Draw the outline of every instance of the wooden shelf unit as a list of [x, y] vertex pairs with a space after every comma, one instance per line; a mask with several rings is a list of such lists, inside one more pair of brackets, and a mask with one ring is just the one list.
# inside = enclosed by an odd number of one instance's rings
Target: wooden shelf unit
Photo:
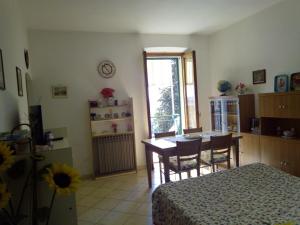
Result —
[[101, 122], [111, 122], [125, 120], [129, 120], [133, 118], [132, 116], [128, 117], [124, 117], [118, 118], [105, 119], [95, 120], [91, 120], [92, 123]]
[[[132, 98], [129, 97], [128, 104], [124, 104], [115, 106], [95, 107], [89, 107], [90, 116], [90, 121], [91, 135], [93, 154], [94, 176], [97, 177], [129, 172], [131, 171], [136, 172], [136, 162], [135, 139], [134, 124], [133, 103]], [[91, 113], [98, 115], [101, 115], [101, 118], [105, 118], [105, 114], [110, 114], [110, 118], [114, 116], [112, 115], [118, 113], [118, 118], [114, 118], [95, 120], [91, 120]], [[117, 123], [117, 131], [114, 132], [112, 125]], [[125, 113], [129, 116], [124, 117], [120, 116]]]

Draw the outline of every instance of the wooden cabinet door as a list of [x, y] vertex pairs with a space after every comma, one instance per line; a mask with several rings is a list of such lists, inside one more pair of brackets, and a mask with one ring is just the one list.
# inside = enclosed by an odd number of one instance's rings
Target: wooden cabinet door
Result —
[[292, 118], [299, 119], [300, 117], [300, 93], [294, 93], [286, 96], [285, 101], [283, 107], [286, 113], [286, 118]]
[[300, 93], [275, 93], [273, 94], [265, 94], [259, 95], [259, 108], [260, 116], [263, 117], [285, 118], [300, 118]]
[[280, 144], [281, 148], [282, 168], [285, 172], [289, 173], [296, 176], [300, 176], [300, 141], [298, 140], [286, 140], [282, 139]]
[[261, 162], [275, 167], [279, 169], [283, 168], [282, 167], [282, 160], [281, 151], [280, 140], [278, 137], [260, 136], [260, 142], [261, 158]]
[[275, 117], [275, 110], [274, 112], [275, 104], [275, 96], [273, 95], [259, 95], [259, 107], [260, 117]]
[[253, 163], [260, 162], [261, 161], [260, 142], [260, 136], [258, 135], [246, 133], [242, 133], [243, 138], [240, 141], [240, 161], [241, 165], [245, 165]]
[[274, 112], [274, 117], [281, 118], [287, 118], [288, 116], [287, 103], [287, 96], [285, 95], [274, 95], [274, 104], [273, 108]]

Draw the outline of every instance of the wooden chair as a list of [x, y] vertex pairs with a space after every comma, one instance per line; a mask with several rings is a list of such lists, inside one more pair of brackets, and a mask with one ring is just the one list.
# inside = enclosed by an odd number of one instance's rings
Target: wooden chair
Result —
[[160, 138], [164, 137], [175, 136], [176, 135], [175, 131], [171, 131], [169, 132], [155, 133], [154, 136], [156, 138]]
[[230, 156], [232, 141], [232, 134], [227, 134], [229, 135], [217, 136], [211, 136], [210, 139], [211, 144], [210, 159], [211, 160], [207, 161], [204, 159], [203, 161], [208, 164], [212, 167], [213, 172], [215, 172], [216, 168], [214, 167], [218, 165], [218, 164], [226, 162], [227, 164], [227, 169], [230, 169]]
[[[170, 131], [170, 132], [154, 133], [154, 137], [157, 138], [169, 137], [174, 136], [176, 135], [175, 131]], [[164, 172], [162, 169], [163, 160], [162, 156], [158, 155], [159, 161], [159, 165], [160, 177], [160, 181], [162, 184], [162, 175]], [[170, 159], [172, 158], [171, 156]]]
[[176, 151], [176, 157], [174, 161], [173, 157], [170, 161], [170, 170], [174, 171], [174, 172], [179, 174], [180, 180], [182, 179], [181, 173], [183, 172], [187, 172], [190, 179], [191, 175], [191, 173], [190, 175], [191, 170], [196, 169], [197, 171], [197, 176], [200, 176], [200, 155], [201, 149], [202, 139], [196, 139], [198, 140], [180, 142], [178, 141], [175, 143], [177, 144]]
[[202, 127], [198, 128], [193, 128], [187, 129], [183, 129], [183, 133], [186, 134], [195, 133], [202, 132], [202, 130], [203, 132]]

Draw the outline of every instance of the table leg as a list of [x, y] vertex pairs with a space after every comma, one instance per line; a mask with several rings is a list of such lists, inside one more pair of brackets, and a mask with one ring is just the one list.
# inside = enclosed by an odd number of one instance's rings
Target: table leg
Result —
[[148, 184], [149, 188], [152, 188], [152, 163], [151, 156], [152, 154], [151, 147], [150, 147], [146, 145], [145, 147], [146, 163], [147, 170], [148, 180]]
[[153, 171], [154, 170], [153, 157], [153, 153], [152, 151], [149, 155], [150, 160], [151, 164], [151, 170]]
[[167, 155], [163, 155], [164, 171], [165, 180], [166, 184], [168, 182], [170, 182], [170, 177], [169, 173], [170, 175], [169, 162], [169, 156]]
[[235, 154], [235, 160], [236, 162], [235, 161], [236, 167], [239, 167], [239, 141], [240, 140], [236, 139], [234, 144]]

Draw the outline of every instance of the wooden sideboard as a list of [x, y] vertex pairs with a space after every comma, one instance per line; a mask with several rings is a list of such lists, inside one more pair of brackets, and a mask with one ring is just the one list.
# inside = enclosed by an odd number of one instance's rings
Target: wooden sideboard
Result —
[[277, 137], [261, 136], [260, 139], [261, 162], [275, 167], [293, 175], [300, 176], [300, 140], [298, 139], [290, 140]]
[[300, 176], [300, 139], [286, 139], [279, 137], [260, 135], [248, 133], [242, 133], [243, 138], [240, 141], [240, 165], [245, 165], [253, 163], [258, 162], [273, 166], [286, 172], [296, 176]]
[[[261, 162], [275, 167], [293, 175], [300, 177], [300, 92], [289, 92], [287, 93], [269, 93], [259, 94], [259, 111], [261, 122], [261, 133], [260, 135], [249, 133], [242, 133], [243, 138], [241, 139], [240, 152], [240, 159], [241, 165], [244, 165], [256, 162]], [[277, 134], [278, 130], [279, 126], [281, 131], [295, 129], [296, 135], [294, 139], [289, 139], [281, 137], [282, 134]]]

